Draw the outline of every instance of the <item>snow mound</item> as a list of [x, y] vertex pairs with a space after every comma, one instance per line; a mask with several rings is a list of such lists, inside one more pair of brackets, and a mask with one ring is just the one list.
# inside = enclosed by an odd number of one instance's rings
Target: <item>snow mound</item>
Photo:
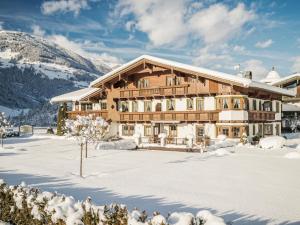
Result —
[[278, 136], [270, 136], [272, 137], [268, 137], [260, 139], [260, 140], [259, 144], [261, 148], [268, 149], [277, 149], [281, 148], [285, 145], [286, 141], [286, 139], [282, 137]]
[[300, 144], [298, 144], [295, 149], [298, 150], [300, 150]]
[[166, 224], [167, 222], [164, 216], [161, 215], [157, 215], [153, 217], [151, 221], [151, 224], [153, 225], [157, 225]]
[[182, 213], [175, 212], [171, 214], [168, 219], [168, 224], [173, 225], [186, 225], [191, 224], [191, 221], [192, 223], [194, 217], [193, 214], [189, 213], [181, 212]]
[[225, 141], [227, 138], [227, 136], [225, 135], [219, 135], [218, 134], [217, 139], [221, 141]]
[[207, 210], [202, 210], [197, 213], [196, 217], [203, 221], [205, 221], [205, 225], [226, 225], [226, 224], [222, 218], [215, 216], [212, 214]]
[[286, 154], [285, 153], [284, 158], [291, 159], [300, 159], [300, 153], [298, 152], [291, 152]]
[[0, 225], [12, 225], [9, 223], [5, 223], [7, 222], [0, 221]]
[[137, 148], [137, 146], [134, 140], [129, 139], [127, 140], [122, 140], [110, 142], [101, 142], [97, 144], [96, 149], [97, 150], [132, 150]]

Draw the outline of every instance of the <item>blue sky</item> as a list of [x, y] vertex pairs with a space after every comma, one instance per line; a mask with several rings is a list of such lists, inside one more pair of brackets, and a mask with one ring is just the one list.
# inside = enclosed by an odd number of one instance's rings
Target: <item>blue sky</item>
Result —
[[89, 58], [104, 60], [113, 64], [125, 62], [142, 54], [148, 54], [209, 68], [232, 73], [236, 73], [233, 69], [235, 65], [240, 64], [242, 70], [252, 70], [256, 79], [262, 79], [273, 65], [279, 73], [284, 76], [300, 70], [300, 1], [292, 0], [285, 1], [281, 0], [242, 1], [228, 0], [223, 1], [211, 0], [194, 1], [190, 0], [94, 0], [63, 0], [59, 1], [47, 0], [43, 1], [33, 0], [0, 0], [0, 29], [7, 30], [16, 30], [31, 33], [46, 38]]

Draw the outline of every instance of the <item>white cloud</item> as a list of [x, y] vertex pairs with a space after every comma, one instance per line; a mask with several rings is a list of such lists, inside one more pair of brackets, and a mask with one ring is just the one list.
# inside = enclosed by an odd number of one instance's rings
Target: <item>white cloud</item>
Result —
[[236, 45], [233, 47], [233, 51], [240, 53], [246, 52], [245, 51], [245, 47], [244, 46]]
[[189, 24], [193, 32], [200, 35], [206, 43], [222, 42], [226, 41], [230, 38], [235, 36], [242, 28], [246, 23], [254, 19], [255, 15], [252, 11], [248, 11], [245, 9], [245, 5], [241, 3], [231, 10], [223, 4], [219, 3], [210, 6], [206, 9], [200, 11], [193, 15], [189, 21]]
[[33, 35], [38, 36], [43, 36], [41, 37], [45, 36], [45, 32], [46, 34], [45, 30], [43, 30], [40, 26], [36, 25], [32, 25], [31, 27]]
[[79, 15], [81, 9], [89, 9], [88, 0], [62, 0], [58, 1], [54, 0], [50, 0], [50, 1], [44, 1], [41, 7], [42, 13], [48, 15], [53, 14], [59, 12], [65, 13], [68, 12], [73, 12], [75, 16]]
[[257, 42], [255, 45], [255, 47], [260, 48], [268, 48], [269, 47], [274, 43], [272, 39], [268, 39], [268, 40], [261, 42]]
[[[255, 13], [246, 9], [244, 4], [240, 3], [234, 8], [230, 9], [224, 4], [220, 3], [211, 5], [205, 9], [201, 3], [195, 4], [188, 0], [150, 0], [146, 1], [124, 0], [119, 0], [116, 11], [115, 16], [122, 17], [129, 15], [134, 15], [136, 22], [136, 29], [146, 33], [153, 45], [158, 46], [169, 44], [177, 46], [181, 46], [188, 42], [187, 41], [191, 36], [193, 40], [203, 40], [207, 44], [219, 42], [224, 42], [238, 34], [245, 24], [255, 18]], [[125, 24], [127, 30], [129, 24]]]
[[130, 14], [134, 14], [136, 21], [136, 29], [137, 29], [148, 34], [148, 36], [152, 43], [157, 46], [171, 43], [175, 43], [182, 40], [186, 35], [183, 22], [184, 16], [185, 4], [185, 0], [180, 0], [176, 1], [170, 0], [154, 0], [144, 1], [124, 0], [120, 0], [117, 6], [118, 15], [123, 16]]
[[263, 62], [259, 60], [253, 59], [252, 59], [245, 61], [242, 65], [242, 69], [245, 71], [252, 71], [254, 81], [255, 80], [260, 80], [264, 78], [267, 75], [268, 71], [263, 64]]
[[221, 69], [219, 68], [225, 69], [232, 68], [233, 63], [233, 59], [227, 51], [228, 51], [228, 47], [227, 45], [223, 45], [218, 47], [213, 47], [215, 46], [211, 45], [200, 49], [197, 53], [193, 60], [193, 63], [198, 66], [211, 68], [214, 69]]
[[89, 59], [94, 62], [103, 62], [112, 67], [121, 64], [122, 61], [118, 58], [114, 56], [112, 56], [104, 52], [100, 52], [104, 46], [104, 43], [100, 42], [94, 42], [86, 41], [82, 42], [69, 40], [68, 38], [62, 35], [52, 35], [47, 37], [49, 40], [55, 43], [60, 46], [76, 53], [84, 57]]
[[295, 58], [294, 57], [294, 61], [292, 67], [292, 72], [300, 72], [300, 56], [299, 56]]

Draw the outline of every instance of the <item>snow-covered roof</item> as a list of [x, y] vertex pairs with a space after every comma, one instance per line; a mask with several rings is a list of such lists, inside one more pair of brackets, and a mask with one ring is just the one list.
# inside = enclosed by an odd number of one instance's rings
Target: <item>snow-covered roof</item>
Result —
[[276, 87], [260, 82], [254, 81], [250, 79], [229, 74], [208, 69], [194, 66], [169, 60], [156, 57], [147, 55], [143, 55], [130, 61], [102, 76], [90, 83], [90, 88], [110, 77], [112, 77], [128, 67], [140, 61], [145, 60], [151, 61], [178, 69], [190, 71], [196, 73], [205, 74], [209, 76], [213, 79], [216, 79], [234, 83], [237, 85], [244, 87], [251, 87], [261, 89], [280, 94], [288, 96], [292, 96], [296, 95], [292, 92], [281, 88]]
[[288, 104], [282, 104], [282, 111], [291, 112], [293, 112], [300, 111], [300, 106], [296, 104], [286, 103]]
[[280, 75], [279, 74], [275, 69], [273, 66], [272, 69], [267, 75], [266, 78], [262, 79], [261, 82], [271, 84], [269, 83], [275, 82], [280, 79]]
[[287, 82], [292, 81], [296, 79], [300, 79], [300, 73], [297, 73], [290, 75], [277, 80], [271, 83], [271, 85], [278, 85], [283, 84]]
[[88, 88], [86, 88], [71, 92], [61, 95], [54, 97], [50, 100], [51, 103], [66, 102], [80, 101], [81, 100], [95, 93], [100, 91], [102, 89], [98, 88], [94, 88], [90, 87]]

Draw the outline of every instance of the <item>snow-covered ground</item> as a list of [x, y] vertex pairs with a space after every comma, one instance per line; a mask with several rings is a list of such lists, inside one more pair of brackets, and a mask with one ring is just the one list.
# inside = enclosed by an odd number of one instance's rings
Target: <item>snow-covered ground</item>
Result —
[[207, 209], [224, 218], [225, 221], [231, 221], [235, 224], [300, 224], [300, 181], [299, 177], [300, 161], [299, 157], [287, 157], [286, 154], [293, 152], [300, 153], [300, 148], [296, 147], [300, 142], [299, 136], [289, 136], [295, 138], [287, 141], [288, 148], [270, 150], [254, 148], [238, 147], [230, 147], [226, 149], [218, 150], [217, 154], [211, 154], [153, 151], [95, 150], [90, 146], [88, 159], [84, 159], [84, 178], [78, 177], [79, 167], [79, 147], [74, 141], [52, 136], [33, 136], [26, 138], [14, 138], [6, 140], [5, 148], [0, 150], [0, 178], [4, 179], [11, 184], [18, 184], [22, 181], [49, 191], [56, 191], [83, 200], [88, 196], [92, 197], [94, 202], [100, 205], [116, 202], [126, 204], [131, 210], [135, 207], [146, 210], [150, 213], [154, 211], [161, 211], [165, 216], [168, 212], [183, 211], [195, 213], [202, 209]]

